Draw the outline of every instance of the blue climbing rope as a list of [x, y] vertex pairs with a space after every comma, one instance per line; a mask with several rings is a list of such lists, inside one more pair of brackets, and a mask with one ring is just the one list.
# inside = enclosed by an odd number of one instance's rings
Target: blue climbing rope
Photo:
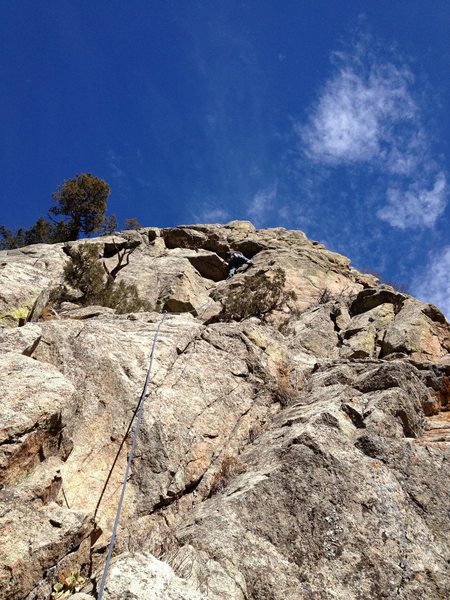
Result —
[[123, 502], [132, 462], [137, 441], [141, 422], [142, 421], [145, 397], [151, 377], [152, 364], [160, 329], [167, 315], [165, 313], [157, 327], [153, 340], [147, 372], [144, 387], [138, 405], [138, 414], [129, 455], [120, 497], [114, 523], [110, 544], [98, 596], [98, 600], [102, 600], [102, 598], [105, 587], [113, 550], [119, 522]]

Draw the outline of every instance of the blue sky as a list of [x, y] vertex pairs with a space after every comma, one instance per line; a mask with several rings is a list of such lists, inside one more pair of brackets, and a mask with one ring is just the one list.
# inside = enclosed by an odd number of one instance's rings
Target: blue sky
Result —
[[1, 167], [0, 222], [12, 228], [30, 225], [51, 206], [51, 194], [63, 180], [85, 170], [105, 179], [113, 189], [108, 208], [121, 220], [136, 216], [143, 225], [167, 226], [192, 222], [225, 222], [232, 219], [251, 219], [258, 227], [277, 226], [303, 229], [307, 235], [350, 257], [357, 268], [371, 271], [438, 305], [450, 316], [450, 210], [449, 206], [450, 4], [447, 0], [346, 1], [314, 0], [183, 1], [117, 0], [16, 0], [2, 3], [0, 27], [0, 163]]

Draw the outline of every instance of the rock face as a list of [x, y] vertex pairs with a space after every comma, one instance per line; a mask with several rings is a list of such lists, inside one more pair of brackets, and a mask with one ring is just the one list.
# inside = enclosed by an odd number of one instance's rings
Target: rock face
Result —
[[[302, 232], [280, 229], [256, 230], [250, 222], [233, 222], [226, 225], [194, 225], [165, 229], [150, 228], [62, 245], [40, 245], [0, 253], [0, 399], [0, 600], [25, 600], [96, 597], [131, 443], [127, 432], [141, 394], [154, 335], [163, 317], [141, 426], [104, 599], [283, 600], [390, 598], [434, 600], [450, 597], [450, 514], [447, 507], [450, 488], [450, 327], [440, 311], [352, 269], [347, 259], [306, 238]], [[123, 250], [130, 251], [128, 264], [118, 272], [117, 281], [135, 285], [155, 311], [121, 314], [102, 306], [78, 306], [77, 301], [54, 304], [52, 292], [64, 279], [64, 267], [80, 244], [98, 244], [99, 260], [111, 271]], [[227, 279], [226, 255], [233, 248], [252, 258], [254, 265]], [[246, 318], [229, 318], [231, 301], [236, 312]]]

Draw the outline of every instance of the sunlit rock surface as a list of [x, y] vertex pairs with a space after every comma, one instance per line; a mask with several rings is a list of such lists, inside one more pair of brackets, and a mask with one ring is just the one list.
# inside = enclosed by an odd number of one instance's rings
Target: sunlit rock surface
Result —
[[[351, 268], [349, 260], [307, 239], [303, 232], [278, 229], [256, 230], [250, 222], [233, 222], [227, 225], [193, 225], [167, 229], [149, 228], [62, 245], [39, 245], [0, 253], [0, 541], [0, 600], [57, 598], [55, 584], [75, 600], [96, 597], [131, 442], [129, 435], [103, 493], [104, 486], [142, 391], [153, 337], [165, 311], [115, 550], [104, 599], [169, 599], [294, 600], [384, 598], [444, 599], [450, 597], [450, 515], [448, 509], [450, 486], [450, 327], [440, 311]], [[111, 271], [123, 249], [132, 251], [116, 279], [135, 284], [154, 310], [123, 315], [103, 306], [78, 306], [75, 300], [52, 307], [51, 291], [61, 283], [73, 249], [84, 243], [98, 245], [99, 259]], [[256, 302], [251, 281], [272, 281], [276, 273], [281, 286], [269, 308]], [[226, 256], [230, 249], [243, 251], [255, 264], [227, 280]], [[231, 292], [255, 313], [242, 320], [225, 317]], [[83, 583], [79, 592], [70, 584], [76, 574]]]

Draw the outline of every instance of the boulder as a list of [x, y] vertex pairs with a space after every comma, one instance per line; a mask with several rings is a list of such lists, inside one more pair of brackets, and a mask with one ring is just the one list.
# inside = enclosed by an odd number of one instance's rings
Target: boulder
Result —
[[208, 238], [206, 234], [200, 231], [199, 231], [185, 227], [178, 227], [176, 228], [171, 228], [163, 229], [161, 233], [167, 248], [171, 249], [176, 248], [181, 248], [198, 249], [204, 247]]
[[202, 277], [217, 282], [226, 279], [228, 272], [228, 264], [214, 252], [203, 250], [195, 250], [175, 249], [168, 252], [171, 257], [179, 257], [186, 258]]
[[297, 317], [292, 318], [284, 330], [289, 338], [291, 347], [295, 347], [303, 350], [319, 359], [337, 356], [338, 351], [337, 347], [338, 341], [338, 337], [332, 317], [333, 307], [329, 304], [327, 304], [307, 310]]
[[343, 335], [342, 345], [339, 350], [339, 355], [345, 358], [358, 358], [373, 357], [376, 352], [376, 347], [377, 333], [374, 327], [371, 326], [367, 328], [345, 331]]
[[153, 256], [145, 250], [139, 250], [130, 255], [130, 264], [118, 274], [117, 281], [123, 281], [128, 284], [135, 284], [141, 296], [150, 302], [156, 309], [171, 312], [183, 312], [198, 311], [203, 307], [213, 303], [209, 298], [209, 292], [213, 284], [211, 280], [203, 278], [192, 264], [189, 259], [183, 256], [171, 255], [170, 250], [159, 256]]
[[383, 338], [381, 350], [382, 356], [387, 356], [393, 353], [404, 353], [410, 356], [414, 359], [421, 360], [439, 359], [446, 352], [441, 346], [440, 340], [431, 320], [422, 310], [423, 305], [415, 300], [408, 299], [404, 303], [403, 307], [392, 322], [388, 324]]
[[0, 328], [0, 354], [11, 352], [30, 356], [41, 339], [41, 329], [39, 325], [29, 323], [22, 327], [18, 328]]
[[30, 264], [24, 263], [16, 263], [10, 262], [0, 266], [0, 285], [2, 292], [0, 299], [0, 327], [14, 327], [26, 322], [29, 316], [34, 304], [41, 293], [48, 288], [51, 283], [51, 279]]
[[0, 288], [2, 292], [0, 296], [0, 327], [15, 327], [26, 322], [31, 315], [36, 302], [42, 293], [46, 293], [50, 288], [61, 280], [64, 267], [68, 259], [63, 250], [62, 244], [38, 244], [14, 250], [0, 251]]
[[112, 565], [109, 579], [103, 596], [105, 600], [122, 600], [126, 597], [130, 600], [203, 600], [208, 597], [197, 591], [181, 578], [177, 577], [169, 565], [157, 559], [150, 554], [141, 553], [133, 555], [124, 554], [115, 561]]

